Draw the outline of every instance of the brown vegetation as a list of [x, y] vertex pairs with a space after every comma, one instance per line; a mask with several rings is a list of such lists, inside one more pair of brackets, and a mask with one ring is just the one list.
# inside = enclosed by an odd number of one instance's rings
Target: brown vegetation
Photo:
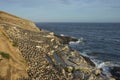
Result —
[[1, 22], [4, 26], [4, 24], [9, 24], [10, 25], [19, 27], [25, 29], [33, 31], [39, 31], [39, 30], [35, 25], [34, 23], [28, 20], [26, 20], [16, 16], [10, 14], [2, 11], [0, 11], [0, 24]]
[[0, 49], [1, 55], [0, 59], [1, 57], [0, 62], [0, 80], [15, 80], [20, 77], [23, 76], [27, 76], [27, 71], [26, 73], [27, 65], [25, 61], [21, 55], [20, 56], [20, 51], [15, 47], [12, 46], [13, 43], [9, 40], [11, 39], [6, 38], [8, 37], [2, 34], [6, 34], [4, 30], [3, 30], [1, 26], [0, 27]]

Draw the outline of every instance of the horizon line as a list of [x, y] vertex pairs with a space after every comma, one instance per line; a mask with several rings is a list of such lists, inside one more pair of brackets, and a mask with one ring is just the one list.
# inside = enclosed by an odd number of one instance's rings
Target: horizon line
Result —
[[41, 22], [43, 21], [38, 22], [32, 21], [35, 23], [120, 23], [120, 22], [51, 22], [45, 21], [47, 22]]

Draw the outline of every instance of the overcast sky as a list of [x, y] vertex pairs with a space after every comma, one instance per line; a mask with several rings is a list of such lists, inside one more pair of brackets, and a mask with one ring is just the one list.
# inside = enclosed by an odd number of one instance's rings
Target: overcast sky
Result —
[[120, 0], [0, 0], [0, 10], [8, 12], [21, 17], [31, 20], [35, 22], [120, 22]]

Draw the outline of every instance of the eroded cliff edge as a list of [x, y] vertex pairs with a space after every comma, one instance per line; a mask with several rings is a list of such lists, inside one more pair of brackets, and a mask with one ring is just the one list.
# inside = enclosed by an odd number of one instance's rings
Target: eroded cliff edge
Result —
[[[9, 59], [4, 59], [4, 56], [1, 55], [0, 65], [4, 64], [5, 64], [4, 61], [7, 60], [9, 66], [7, 67], [10, 69], [5, 69], [6, 71], [6, 76], [2, 76], [2, 73], [0, 73], [0, 79], [5, 80], [109, 80], [113, 78], [109, 78], [102, 74], [102, 72], [94, 66], [92, 65], [78, 52], [69, 48], [67, 44], [63, 44], [65, 43], [61, 41], [62, 38], [55, 36], [56, 35], [52, 32], [50, 32], [38, 29], [32, 22], [18, 17], [12, 15], [4, 12], [0, 12], [0, 31], [1, 33], [0, 40], [3, 40], [3, 42], [1, 42], [0, 51], [7, 53], [11, 56], [10, 57]], [[3, 46], [5, 43], [3, 39], [1, 38], [7, 38], [4, 40], [7, 40], [9, 44], [5, 44], [7, 45], [3, 48]], [[18, 64], [20, 68], [16, 67], [15, 69], [13, 65], [17, 64], [16, 65]], [[10, 60], [12, 60], [13, 58], [13, 64], [10, 64]], [[7, 51], [9, 47], [8, 45], [10, 45], [11, 46], [9, 51]], [[0, 66], [0, 69], [3, 70], [1, 67], [5, 67], [4, 66]], [[14, 73], [16, 70], [16, 74], [12, 74], [12, 72]], [[12, 52], [12, 50], [15, 51], [19, 51], [17, 52]], [[11, 70], [12, 67], [14, 69], [11, 71]], [[17, 73], [20, 72], [23, 74], [21, 74]], [[17, 77], [14, 76], [18, 75], [17, 76]], [[8, 73], [11, 72], [10, 74]]]

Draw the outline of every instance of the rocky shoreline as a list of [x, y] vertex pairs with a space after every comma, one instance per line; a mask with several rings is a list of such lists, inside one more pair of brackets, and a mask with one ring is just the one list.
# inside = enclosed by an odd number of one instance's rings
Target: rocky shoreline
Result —
[[[115, 79], [111, 77], [107, 77], [107, 76], [103, 74], [101, 70], [96, 68], [94, 63], [88, 58], [84, 56], [81, 55], [78, 51], [71, 49], [68, 45], [69, 42], [72, 41], [76, 41], [78, 40], [70, 37], [65, 37], [59, 36], [55, 34], [52, 32], [45, 31], [41, 29], [38, 31], [37, 27], [34, 28], [34, 27], [28, 29], [28, 30], [20, 25], [20, 27], [19, 27], [15, 25], [11, 25], [9, 22], [8, 25], [5, 21], [5, 23], [0, 23], [0, 24], [4, 30], [5, 30], [6, 34], [11, 42], [16, 44], [18, 46], [14, 46], [18, 48], [21, 53], [20, 55], [24, 58], [27, 63], [28, 67], [26, 71], [27, 71], [28, 76], [26, 77], [21, 76], [21, 77], [16, 80], [115, 80]], [[36, 32], [35, 30], [36, 28]]]
[[[72, 37], [66, 36], [55, 35], [57, 34], [54, 35], [60, 39], [60, 43], [63, 44], [67, 44], [68, 46], [70, 42], [76, 42], [80, 39], [77, 39]], [[95, 63], [91, 61], [90, 58], [85, 56], [81, 55], [88, 63], [89, 64], [94, 67], [97, 65], [93, 64]], [[69, 47], [71, 50], [71, 51], [75, 51], [73, 49]]]
[[[112, 74], [110, 75], [116, 79], [114, 80], [120, 80], [120, 67], [118, 66], [114, 66], [112, 67], [108, 67], [109, 69], [109, 74]], [[67, 36], [54, 35], [61, 39], [62, 44], [69, 44], [71, 42], [77, 42], [78, 40], [78, 39]], [[82, 55], [81, 55], [85, 60], [88, 64], [94, 67], [96, 67], [96, 65], [89, 57]], [[102, 71], [105, 76], [107, 74], [104, 74], [104, 70], [103, 72], [102, 67], [101, 69], [100, 67], [101, 73]], [[72, 52], [72, 49], [71, 50]]]
[[27, 80], [31, 79], [40, 80], [77, 80], [110, 80], [106, 76], [101, 74], [101, 71], [93, 66], [93, 62], [91, 66], [91, 64], [90, 60], [88, 58], [84, 57], [81, 55], [76, 51], [69, 48], [67, 44], [63, 44], [61, 41], [61, 38], [54, 36], [54, 34], [53, 32], [49, 32], [43, 31], [37, 32], [21, 29], [23, 28], [12, 27], [6, 26], [4, 27], [9, 36], [12, 41], [17, 43], [18, 45], [19, 50], [21, 51], [22, 55], [24, 58], [28, 63], [29, 67], [27, 71], [29, 76], [30, 77], [24, 78], [20, 78], [19, 80], [27, 79]]

